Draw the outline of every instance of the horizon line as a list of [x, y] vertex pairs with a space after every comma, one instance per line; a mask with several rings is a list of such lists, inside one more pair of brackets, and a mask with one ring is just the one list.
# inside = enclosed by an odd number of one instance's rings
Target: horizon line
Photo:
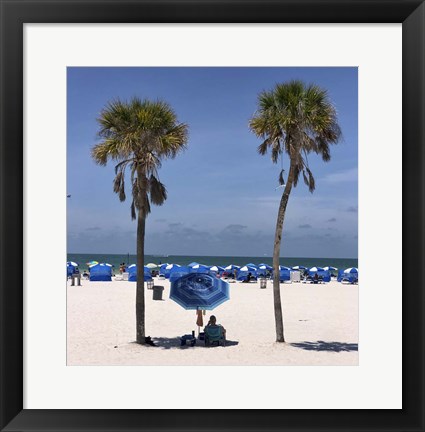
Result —
[[[145, 253], [145, 256], [154, 256], [159, 258], [176, 257], [223, 257], [246, 258], [253, 258], [251, 257], [260, 258], [273, 258], [273, 256], [255, 255], [234, 255], [236, 254], [228, 255], [191, 255], [171, 254], [167, 255], [159, 254]], [[306, 256], [279, 256], [280, 259], [290, 258], [294, 258], [309, 259], [309, 258], [316, 259], [353, 259], [358, 260], [358, 257], [328, 257]], [[79, 252], [67, 252], [67, 254], [101, 255], [132, 255], [137, 256], [137, 253], [105, 253], [99, 252], [95, 253]]]

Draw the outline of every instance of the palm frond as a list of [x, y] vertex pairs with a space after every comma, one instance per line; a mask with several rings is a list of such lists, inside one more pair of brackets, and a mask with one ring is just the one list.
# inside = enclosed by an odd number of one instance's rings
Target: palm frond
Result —
[[121, 170], [120, 173], [119, 171], [114, 179], [113, 187], [113, 191], [118, 194], [121, 187], [121, 182], [123, 178], [123, 173]]
[[278, 140], [274, 140], [271, 149], [271, 157], [273, 162], [276, 163], [279, 159], [279, 157], [282, 153], [282, 149], [280, 145], [280, 141]]
[[115, 166], [115, 174], [117, 174], [119, 170], [125, 170], [126, 166], [131, 162], [131, 159], [127, 159], [129, 160], [124, 160], [119, 163]]
[[308, 178], [308, 187], [310, 192], [311, 192], [312, 194], [315, 189], [315, 180], [313, 175], [311, 171], [308, 167], [305, 167], [306, 172], [307, 170]]
[[121, 202], [125, 201], [126, 197], [125, 191], [124, 180], [124, 176], [123, 179], [121, 183], [121, 186], [119, 190], [119, 198]]
[[150, 199], [153, 204], [158, 205], [162, 205], [165, 201], [167, 198], [167, 192], [165, 187], [155, 176], [151, 175], [149, 181], [149, 185]]
[[162, 135], [158, 139], [158, 153], [163, 156], [173, 158], [181, 151], [185, 149], [188, 141], [188, 125], [183, 123], [176, 125], [168, 130]]
[[136, 208], [135, 206], [134, 199], [131, 204], [131, 219], [134, 220], [137, 218], [136, 212]]
[[125, 192], [125, 181], [124, 172], [120, 171], [116, 176], [114, 180], [114, 183], [113, 188], [114, 192], [118, 194], [121, 202], [125, 201], [126, 197]]
[[279, 176], [279, 183], [280, 185], [284, 185], [285, 183], [283, 176], [283, 174], [285, 170], [283, 169], [282, 169]]

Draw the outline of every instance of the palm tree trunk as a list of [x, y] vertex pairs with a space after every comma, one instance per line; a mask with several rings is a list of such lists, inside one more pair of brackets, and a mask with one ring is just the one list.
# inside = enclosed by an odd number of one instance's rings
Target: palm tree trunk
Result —
[[294, 176], [294, 167], [291, 161], [290, 168], [286, 185], [281, 198], [276, 225], [275, 238], [273, 256], [273, 283], [274, 305], [276, 332], [276, 342], [285, 342], [284, 335], [283, 317], [282, 310], [280, 290], [280, 280], [279, 261], [280, 255], [283, 224], [287, 205], [290, 193], [292, 188]]
[[[137, 271], [136, 294], [136, 341], [140, 344], [145, 344], [145, 303], [144, 280], [144, 253], [145, 231], [145, 222], [146, 214], [144, 206], [145, 198], [146, 194], [145, 189], [146, 185], [141, 185], [139, 192], [139, 203], [143, 203], [138, 210], [137, 233]], [[144, 177], [142, 173], [138, 171], [138, 179], [143, 179]]]

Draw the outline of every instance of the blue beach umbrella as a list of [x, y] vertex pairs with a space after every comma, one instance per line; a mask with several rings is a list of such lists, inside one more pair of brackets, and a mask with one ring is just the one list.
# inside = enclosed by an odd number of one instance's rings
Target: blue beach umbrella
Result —
[[226, 271], [232, 271], [236, 269], [238, 270], [240, 267], [236, 265], [231, 264], [227, 266], [223, 269]]
[[320, 278], [320, 276], [322, 277], [327, 274], [329, 274], [328, 272], [321, 267], [318, 267], [317, 266], [310, 268], [308, 271], [309, 276], [313, 277], [317, 274]]
[[169, 278], [171, 271], [176, 268], [180, 267], [180, 265], [176, 264], [165, 264], [160, 267], [160, 273], [164, 275], [166, 277], [164, 278]]
[[209, 271], [209, 267], [201, 264], [197, 264], [191, 267], [190, 266], [190, 271], [194, 273], [208, 273]]
[[283, 266], [279, 266], [279, 270], [282, 271], [290, 271], [291, 269], [289, 267]]
[[303, 270], [307, 269], [307, 267], [300, 265], [296, 265], [298, 266], [294, 266], [293, 265], [292, 270]]
[[258, 272], [257, 270], [258, 276], [266, 276], [268, 271], [271, 272], [273, 268], [271, 268], [273, 267], [266, 264], [262, 263], [258, 265]]
[[238, 270], [241, 272], [249, 272], [253, 273], [257, 271], [257, 268], [254, 266], [246, 265], [242, 267]]
[[309, 272], [312, 273], [321, 272], [326, 271], [322, 268], [320, 267], [313, 267], [309, 269]]
[[199, 265], [199, 263], [195, 262], [191, 262], [193, 263], [188, 264], [188, 267], [193, 267], [197, 265]]
[[200, 309], [207, 310], [212, 310], [224, 302], [230, 299], [229, 290], [229, 284], [223, 280], [211, 275], [202, 273], [190, 273], [179, 278], [171, 282], [170, 294], [170, 298], [187, 310], [196, 310]]
[[344, 273], [347, 274], [353, 274], [358, 273], [358, 269], [356, 268], [348, 268], [344, 270]]
[[224, 268], [220, 266], [212, 266], [210, 267], [209, 268], [209, 269], [211, 272], [215, 272], [216, 273], [224, 271]]
[[328, 266], [325, 267], [323, 267], [323, 271], [324, 270], [328, 272], [329, 272], [330, 275], [331, 273], [331, 272], [339, 270], [336, 267]]

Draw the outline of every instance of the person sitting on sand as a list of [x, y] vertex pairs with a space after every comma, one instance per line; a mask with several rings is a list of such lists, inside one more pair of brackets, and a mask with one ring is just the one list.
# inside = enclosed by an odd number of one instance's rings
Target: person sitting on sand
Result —
[[318, 283], [319, 279], [319, 277], [317, 273], [315, 273], [314, 278], [314, 283]]
[[207, 325], [207, 327], [210, 326], [218, 326], [222, 328], [222, 333], [224, 337], [225, 339], [226, 337], [226, 330], [221, 324], [217, 324], [216, 321], [216, 317], [213, 315], [211, 315]]

